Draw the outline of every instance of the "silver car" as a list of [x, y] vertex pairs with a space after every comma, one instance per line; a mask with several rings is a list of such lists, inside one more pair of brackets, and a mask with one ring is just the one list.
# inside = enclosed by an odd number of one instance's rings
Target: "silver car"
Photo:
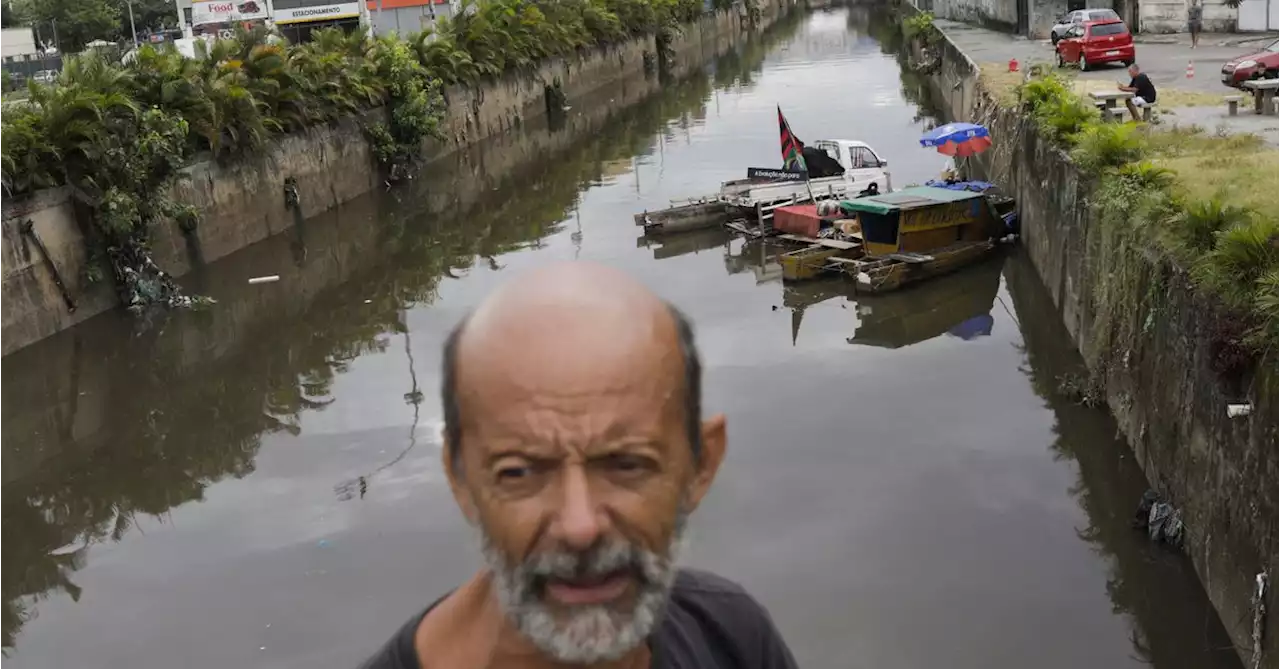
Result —
[[1083, 9], [1071, 11], [1059, 18], [1056, 24], [1052, 27], [1050, 37], [1054, 46], [1073, 26], [1078, 26], [1087, 21], [1116, 20], [1120, 18], [1113, 9], [1095, 8], [1097, 9]]

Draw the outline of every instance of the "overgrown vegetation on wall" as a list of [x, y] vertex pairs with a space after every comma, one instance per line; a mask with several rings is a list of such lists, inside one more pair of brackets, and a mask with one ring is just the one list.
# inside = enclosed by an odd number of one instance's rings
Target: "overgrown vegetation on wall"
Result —
[[1091, 260], [1106, 268], [1094, 290], [1100, 342], [1129, 341], [1135, 329], [1152, 328], [1156, 314], [1151, 312], [1153, 300], [1133, 296], [1158, 294], [1164, 277], [1140, 266], [1142, 257], [1154, 251], [1173, 268], [1188, 272], [1197, 287], [1219, 304], [1214, 337], [1215, 367], [1225, 378], [1237, 380], [1258, 361], [1273, 367], [1280, 336], [1277, 326], [1277, 266], [1280, 260], [1277, 240], [1280, 235], [1275, 189], [1260, 189], [1248, 168], [1268, 162], [1275, 181], [1275, 152], [1253, 135], [1209, 134], [1198, 128], [1161, 131], [1131, 123], [1105, 123], [1093, 106], [1082, 100], [1062, 78], [1052, 75], [1032, 79], [1021, 86], [1018, 99], [1042, 132], [1067, 151], [1084, 176], [1096, 179], [1092, 203], [1102, 227], [1097, 247], [1091, 251]]
[[53, 85], [30, 84], [30, 102], [11, 104], [3, 116], [2, 167], [4, 194], [17, 197], [41, 188], [66, 185], [91, 214], [90, 255], [107, 257], [124, 303], [133, 308], [155, 303], [186, 304], [176, 284], [151, 262], [147, 242], [150, 227], [174, 219], [190, 232], [197, 223], [195, 212], [173, 205], [167, 195], [182, 166], [205, 154], [223, 162], [260, 149], [275, 136], [341, 119], [386, 104], [389, 121], [366, 128], [379, 161], [392, 172], [404, 169], [418, 154], [424, 140], [437, 134], [445, 104], [440, 91], [442, 84], [469, 84], [533, 67], [541, 60], [652, 33], [669, 42], [680, 23], [698, 19], [704, 8], [699, 0], [484, 0], [476, 4], [467, 0], [458, 15], [417, 34], [372, 39], [335, 30], [318, 31], [308, 43], [291, 46], [260, 28], [212, 44], [199, 58], [187, 59], [172, 48], [142, 47], [124, 63], [96, 54], [73, 59]]
[[909, 40], [917, 40], [925, 46], [932, 46], [938, 44], [942, 39], [942, 33], [934, 24], [934, 15], [929, 12], [919, 12], [907, 17], [903, 22], [903, 28], [904, 36]]

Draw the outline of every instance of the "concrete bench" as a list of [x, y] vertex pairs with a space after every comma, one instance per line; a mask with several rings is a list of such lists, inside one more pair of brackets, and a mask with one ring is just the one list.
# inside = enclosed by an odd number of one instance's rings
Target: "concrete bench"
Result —
[[1244, 97], [1240, 95], [1230, 95], [1223, 97], [1228, 106], [1228, 116], [1238, 116], [1238, 107], [1239, 103]]
[[1277, 95], [1277, 90], [1280, 89], [1280, 79], [1264, 79], [1262, 80], [1252, 80], [1243, 82], [1242, 86], [1251, 91], [1254, 97], [1255, 105], [1255, 114], [1261, 115], [1265, 111], [1269, 111], [1268, 107], [1273, 105]]
[[1134, 95], [1132, 92], [1118, 91], [1093, 91], [1089, 92], [1089, 97], [1095, 101], [1095, 104], [1101, 103], [1104, 107], [1109, 109], [1117, 107], [1119, 101], [1131, 99]]

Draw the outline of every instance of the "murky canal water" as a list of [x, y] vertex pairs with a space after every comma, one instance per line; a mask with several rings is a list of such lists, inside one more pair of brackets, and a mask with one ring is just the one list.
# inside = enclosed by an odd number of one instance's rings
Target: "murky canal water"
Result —
[[[552, 259], [589, 258], [623, 267], [690, 312], [705, 354], [707, 406], [730, 416], [730, 454], [712, 494], [694, 519], [688, 560], [741, 581], [768, 605], [803, 666], [905, 668], [1237, 667], [1237, 662], [1186, 561], [1147, 544], [1127, 523], [1145, 484], [1105, 416], [1059, 398], [1056, 378], [1078, 366], [1032, 269], [1016, 254], [901, 294], [864, 300], [838, 280], [784, 289], [771, 249], [709, 232], [651, 245], [640, 242], [630, 214], [707, 191], [751, 166], [778, 163], [776, 103], [804, 140], [833, 136], [866, 140], [890, 160], [895, 185], [924, 181], [943, 164], [915, 141], [928, 122], [882, 35], [890, 30], [857, 8], [804, 16], [641, 105], [596, 121], [570, 119], [544, 164], [512, 171], [492, 156], [519, 155], [520, 140], [457, 158], [445, 177], [357, 202], [207, 268], [189, 281], [221, 302], [212, 312], [179, 315], [138, 334], [110, 315], [3, 360], [3, 628], [12, 668], [352, 667], [411, 614], [472, 573], [478, 558], [438, 471], [438, 347], [454, 322], [504, 278]], [[281, 273], [280, 283], [248, 287], [247, 276]]]

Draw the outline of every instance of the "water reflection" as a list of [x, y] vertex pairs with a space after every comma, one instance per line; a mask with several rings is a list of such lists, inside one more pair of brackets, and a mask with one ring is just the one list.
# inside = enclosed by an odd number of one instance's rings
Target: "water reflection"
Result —
[[894, 349], [910, 346], [945, 335], [967, 340], [990, 335], [994, 326], [991, 312], [997, 302], [1004, 259], [999, 256], [951, 274], [888, 294], [858, 294], [853, 283], [843, 277], [827, 277], [809, 281], [783, 283], [778, 257], [792, 247], [767, 242], [738, 240], [731, 242], [726, 236], [700, 235], [684, 253], [720, 246], [724, 248], [726, 269], [731, 274], [748, 270], [755, 272], [758, 283], [777, 283], [782, 297], [781, 306], [790, 311], [792, 344], [797, 341], [807, 310], [820, 304], [852, 309], [857, 316], [858, 323], [852, 336], [845, 338], [849, 344]]
[[1023, 335], [1026, 363], [1023, 370], [1055, 416], [1053, 456], [1077, 463], [1079, 480], [1069, 491], [1087, 515], [1089, 524], [1076, 530], [1080, 538], [1091, 545], [1109, 563], [1106, 589], [1115, 613], [1128, 616], [1134, 625], [1131, 637], [1133, 660], [1163, 669], [1238, 669], [1242, 664], [1216, 612], [1212, 609], [1188, 560], [1182, 555], [1147, 540], [1144, 533], [1131, 528], [1132, 515], [1147, 482], [1109, 414], [1081, 406], [1059, 392], [1058, 379], [1068, 373], [1080, 373], [1084, 367], [1026, 255], [1019, 252], [1006, 263], [1005, 275]]
[[[176, 317], [140, 337], [111, 315], [4, 359], [4, 639], [29, 666], [344, 666], [474, 566], [435, 470], [438, 427], [429, 396], [437, 381], [435, 350], [449, 324], [491, 286], [500, 271], [576, 255], [617, 263], [692, 308], [706, 355], [708, 403], [733, 414], [735, 451], [701, 515], [690, 559], [741, 579], [770, 604], [805, 664], [972, 667], [1229, 666], [1229, 655], [1202, 651], [1223, 641], [1184, 560], [1152, 550], [1125, 525], [1142, 482], [1104, 419], [1054, 398], [1051, 380], [1071, 358], [1038, 282], [1015, 262], [979, 266], [896, 295], [852, 299], [840, 281], [784, 287], [772, 245], [731, 239], [721, 231], [637, 243], [630, 214], [665, 198], [692, 195], [777, 151], [773, 103], [792, 94], [796, 125], [809, 133], [872, 137], [892, 153], [905, 181], [936, 173], [931, 156], [918, 151], [914, 99], [870, 37], [895, 34], [885, 18], [858, 9], [832, 12], [750, 43], [683, 83], [629, 82], [566, 114], [562, 131], [527, 131], [443, 160], [410, 187], [363, 200], [218, 262], [201, 278], [220, 308]], [[791, 317], [826, 350], [785, 345], [786, 320]], [[832, 81], [854, 82], [861, 97], [834, 95]], [[280, 283], [249, 287], [246, 277], [280, 273]], [[622, 112], [611, 106], [644, 98], [657, 95]]]
[[[613, 112], [608, 104], [583, 104], [594, 111], [569, 117], [559, 132], [503, 138], [435, 164], [414, 187], [361, 199], [239, 253], [190, 279], [219, 300], [217, 310], [171, 315], [168, 322], [135, 337], [127, 320], [111, 313], [5, 358], [3, 369], [4, 502], [3, 507], [3, 642], [8, 650], [43, 599], [61, 591], [77, 602], [83, 593], [74, 580], [93, 544], [121, 540], [143, 515], [163, 522], [168, 509], [200, 498], [213, 482], [250, 475], [263, 437], [276, 432], [299, 434], [301, 412], [325, 410], [334, 401], [330, 386], [360, 355], [388, 352], [394, 339], [402, 338], [410, 376], [404, 399], [413, 415], [403, 451], [364, 474], [338, 483], [333, 490], [340, 499], [362, 498], [381, 473], [403, 459], [422, 438], [418, 412], [425, 397], [414, 370], [406, 310], [436, 301], [442, 282], [465, 276], [477, 263], [498, 270], [502, 254], [537, 246], [571, 222], [583, 188], [617, 177], [634, 158], [658, 152], [663, 133], [701, 119], [713, 89], [748, 85], [772, 46], [796, 30], [800, 16], [794, 16], [715, 62], [712, 76], [700, 70], [673, 86], [600, 91], [609, 99], [657, 94], [635, 107]], [[267, 267], [283, 279], [264, 290], [244, 282]], [[464, 215], [430, 216], [451, 209]]]

